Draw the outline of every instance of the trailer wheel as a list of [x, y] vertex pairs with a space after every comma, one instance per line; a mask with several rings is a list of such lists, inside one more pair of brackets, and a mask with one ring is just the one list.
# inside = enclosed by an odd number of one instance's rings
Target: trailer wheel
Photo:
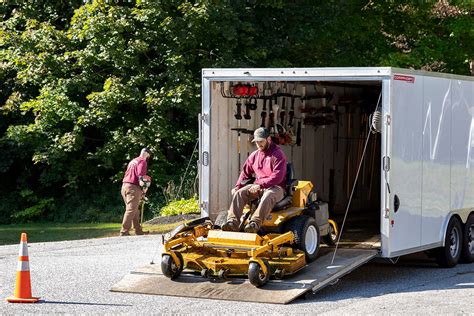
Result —
[[320, 233], [315, 219], [311, 217], [307, 216], [299, 216], [291, 219], [287, 222], [285, 231], [292, 231], [295, 237], [295, 248], [299, 249], [304, 251], [307, 262], [315, 260], [318, 254], [320, 246]]
[[471, 214], [468, 218], [463, 231], [463, 239], [461, 257], [462, 262], [469, 263], [470, 263], [474, 262], [474, 214]]
[[227, 210], [224, 210], [220, 211], [215, 221], [214, 222], [214, 228], [217, 229], [221, 229], [221, 228], [227, 221], [227, 216], [228, 212]]
[[174, 279], [178, 277], [181, 273], [183, 269], [184, 265], [184, 261], [182, 256], [179, 252], [175, 252], [175, 253], [178, 258], [180, 262], [180, 267], [177, 266], [173, 259], [169, 254], [165, 254], [162, 256], [162, 260], [161, 265], [162, 273], [167, 277], [171, 279]]
[[436, 257], [436, 261], [439, 266], [449, 268], [453, 267], [457, 264], [459, 260], [461, 255], [462, 237], [462, 227], [460, 222], [457, 217], [452, 217], [449, 223], [447, 228], [444, 247], [438, 248]]
[[329, 229], [328, 234], [322, 237], [325, 244], [329, 246], [332, 246], [336, 244], [338, 237], [338, 228], [336, 223], [332, 220], [331, 220], [327, 223], [329, 223]]
[[268, 273], [266, 274], [263, 272], [260, 266], [257, 262], [250, 262], [249, 265], [248, 274], [249, 282], [253, 285], [257, 287], [261, 287], [267, 283], [270, 277], [270, 266], [267, 260], [262, 259], [267, 269]]

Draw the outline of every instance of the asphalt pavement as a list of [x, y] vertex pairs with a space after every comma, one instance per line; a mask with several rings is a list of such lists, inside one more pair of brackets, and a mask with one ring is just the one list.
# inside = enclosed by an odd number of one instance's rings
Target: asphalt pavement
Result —
[[336, 284], [287, 305], [236, 302], [112, 292], [108, 290], [130, 271], [154, 261], [160, 263], [158, 249], [161, 237], [156, 235], [145, 236], [117, 237], [86, 240], [43, 243], [29, 243], [29, 252], [32, 289], [33, 296], [41, 297], [40, 302], [33, 304], [11, 304], [4, 300], [14, 292], [18, 252], [18, 245], [0, 246], [0, 314], [49, 314], [56, 313], [79, 314], [259, 314], [312, 314], [335, 315], [359, 314], [370, 315], [381, 314], [402, 315], [413, 314], [474, 315], [474, 264], [459, 264], [453, 269], [439, 269], [431, 260], [422, 255], [403, 256], [395, 265], [379, 259], [366, 264], [343, 278]]

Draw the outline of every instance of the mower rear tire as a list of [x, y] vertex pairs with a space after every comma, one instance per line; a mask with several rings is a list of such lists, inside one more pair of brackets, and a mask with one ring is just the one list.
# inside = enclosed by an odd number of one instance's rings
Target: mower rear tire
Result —
[[318, 226], [315, 219], [311, 217], [307, 216], [299, 216], [293, 218], [289, 220], [285, 226], [285, 231], [292, 231], [295, 237], [294, 243], [294, 247], [303, 251], [304, 251], [307, 262], [311, 262], [315, 260], [318, 254], [320, 246], [320, 234]]
[[179, 261], [180, 261], [179, 266], [180, 267], [177, 266], [170, 254], [164, 254], [162, 257], [161, 265], [162, 273], [167, 277], [171, 279], [175, 279], [176, 278], [180, 275], [183, 270], [184, 265], [184, 261], [182, 256], [179, 252], [175, 252], [176, 256], [177, 256]]
[[270, 278], [270, 266], [268, 262], [268, 261], [262, 259], [266, 267], [268, 272], [265, 274], [259, 264], [260, 263], [254, 262], [250, 262], [249, 265], [248, 274], [249, 282], [253, 285], [257, 287], [260, 287], [266, 284]]

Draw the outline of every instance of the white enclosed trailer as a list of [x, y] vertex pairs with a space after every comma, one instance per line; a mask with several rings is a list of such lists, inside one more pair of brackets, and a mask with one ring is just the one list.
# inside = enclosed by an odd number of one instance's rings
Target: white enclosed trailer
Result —
[[[260, 95], [284, 91], [301, 96], [295, 100], [295, 122], [302, 122], [301, 145], [281, 146], [295, 167], [297, 178], [313, 182], [320, 198], [328, 202], [336, 216], [344, 213], [361, 156], [367, 129], [367, 112], [373, 112], [381, 94], [382, 132], [374, 136], [368, 144], [349, 214], [355, 220], [360, 217], [369, 227], [376, 227], [372, 234], [378, 235], [380, 256], [386, 258], [442, 247], [458, 252], [462, 246], [473, 253], [472, 228], [464, 229], [471, 240], [463, 245], [451, 239], [467, 236], [458, 230], [453, 236], [453, 227], [448, 227], [450, 222], [459, 221], [463, 226], [474, 212], [474, 78], [470, 77], [384, 67], [374, 68], [208, 69], [202, 70], [202, 112], [200, 118], [200, 203], [202, 215], [215, 217], [219, 211], [227, 208], [230, 202], [230, 192], [248, 152], [254, 150], [246, 134], [239, 135], [231, 129], [238, 126], [253, 129], [260, 126], [263, 101], [259, 100], [250, 120], [243, 119], [239, 122], [235, 118], [237, 98], [228, 98], [231, 87], [239, 83], [258, 86]], [[291, 97], [286, 101], [286, 111], [289, 111]], [[345, 226], [349, 232], [351, 228], [349, 221]], [[331, 114], [333, 123], [327, 118]]]
[[[232, 129], [241, 128], [252, 130], [262, 125], [262, 112], [267, 112], [266, 126], [270, 110], [268, 103], [263, 111], [263, 99], [273, 96], [271, 103], [280, 114], [285, 102], [285, 115], [273, 114], [293, 136], [291, 145], [282, 145], [288, 161], [292, 162], [298, 179], [312, 181], [320, 199], [329, 203], [330, 216], [341, 224], [348, 210], [337, 253], [330, 247], [322, 248], [319, 257], [301, 271], [282, 280], [272, 280], [260, 290], [244, 280], [212, 283], [192, 274], [181, 275], [179, 283], [162, 276], [158, 265], [148, 265], [129, 274], [111, 289], [117, 291], [257, 302], [286, 303], [309, 291], [317, 291], [375, 257], [392, 258], [407, 254], [429, 250], [443, 266], [454, 266], [460, 257], [469, 262], [474, 261], [474, 78], [401, 69], [381, 67], [375, 68], [226, 69], [204, 69], [202, 73], [202, 112], [199, 118], [199, 168], [200, 204], [202, 216], [216, 217], [219, 211], [227, 209], [230, 203], [230, 192], [235, 183], [242, 165], [249, 152], [254, 150], [249, 135]], [[238, 120], [237, 102], [241, 103], [243, 115], [246, 101], [255, 104], [255, 99], [233, 97], [231, 89], [240, 83], [258, 87], [256, 108]], [[379, 134], [369, 133], [370, 117], [380, 104]], [[294, 111], [293, 125], [289, 123], [289, 111]]]

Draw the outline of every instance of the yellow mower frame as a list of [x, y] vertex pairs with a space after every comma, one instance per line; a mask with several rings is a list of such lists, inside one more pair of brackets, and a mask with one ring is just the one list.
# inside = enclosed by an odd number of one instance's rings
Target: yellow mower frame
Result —
[[[262, 229], [269, 232], [263, 235], [251, 233], [222, 231], [216, 228], [215, 223], [208, 218], [203, 218], [178, 226], [163, 239], [164, 248], [161, 265], [163, 274], [172, 279], [177, 278], [185, 268], [196, 272], [200, 272], [203, 277], [212, 278], [226, 278], [232, 276], [248, 276], [250, 283], [258, 287], [262, 286], [267, 283], [271, 276], [278, 278], [293, 274], [305, 267], [307, 263], [316, 257], [322, 231], [324, 241], [332, 245], [337, 237], [337, 226], [335, 222], [327, 219], [327, 203], [325, 209], [320, 207], [325, 216], [320, 220], [321, 224], [316, 224], [316, 220], [308, 215], [313, 211], [308, 206], [308, 200], [312, 185], [309, 181], [300, 181], [296, 187], [291, 206], [281, 210], [272, 212], [263, 222]], [[306, 242], [311, 249], [310, 257], [306, 248]], [[284, 224], [288, 226], [286, 231], [280, 231]], [[311, 234], [307, 231], [317, 234], [318, 241]], [[299, 230], [309, 227], [305, 234]], [[306, 238], [310, 239], [309, 243]]]

